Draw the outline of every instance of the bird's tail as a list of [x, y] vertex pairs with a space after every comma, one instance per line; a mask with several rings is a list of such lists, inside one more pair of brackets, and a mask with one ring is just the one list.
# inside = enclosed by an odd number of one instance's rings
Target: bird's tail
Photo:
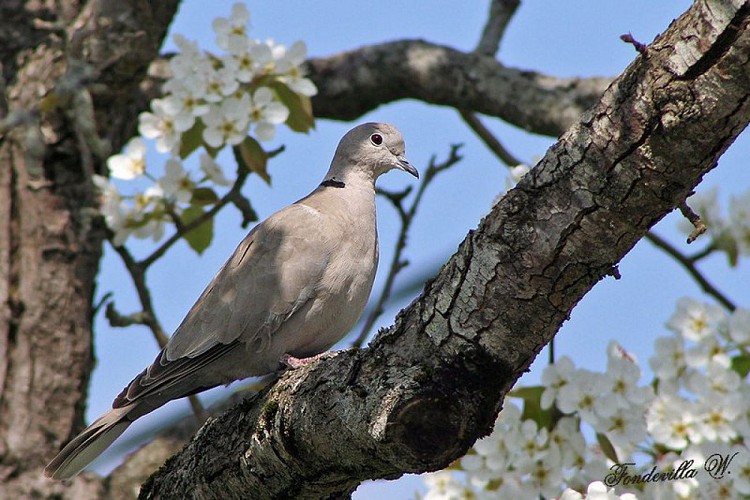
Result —
[[132, 422], [127, 416], [135, 405], [130, 405], [113, 409], [96, 420], [65, 446], [51, 462], [45, 467], [45, 475], [55, 479], [67, 479], [76, 475], [96, 458], [118, 437], [123, 433]]

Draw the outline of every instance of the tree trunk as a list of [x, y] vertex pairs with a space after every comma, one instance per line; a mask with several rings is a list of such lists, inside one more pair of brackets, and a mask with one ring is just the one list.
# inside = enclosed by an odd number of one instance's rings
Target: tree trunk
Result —
[[0, 336], [0, 498], [28, 498], [66, 491], [77, 498], [99, 497], [102, 486], [98, 481], [77, 481], [70, 489], [42, 477], [41, 470], [55, 450], [82, 428], [88, 381], [93, 365], [91, 328], [95, 279], [105, 233], [97, 213], [91, 175], [100, 169], [110, 143], [119, 148], [124, 138], [133, 133], [138, 106], [132, 101], [149, 62], [155, 57], [177, 2], [161, 2], [152, 10], [142, 2], [90, 1], [21, 2], [10, 0], [0, 5], [0, 54], [4, 83], [0, 111], [3, 121], [0, 138]]

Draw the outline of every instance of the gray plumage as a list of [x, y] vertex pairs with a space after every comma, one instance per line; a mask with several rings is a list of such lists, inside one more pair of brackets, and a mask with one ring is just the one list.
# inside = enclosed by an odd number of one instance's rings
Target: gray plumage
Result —
[[60, 480], [76, 475], [110, 445], [133, 421], [172, 400], [237, 380], [280, 370], [282, 357], [307, 358], [323, 352], [343, 337], [353, 326], [361, 315], [371, 290], [378, 260], [374, 183], [380, 175], [394, 168], [418, 176], [417, 170], [405, 160], [403, 137], [393, 126], [381, 123], [366, 123], [351, 130], [342, 138], [323, 182], [311, 194], [274, 214], [250, 231], [199, 298], [153, 363], [136, 377], [114, 400], [112, 410], [98, 419], [65, 446], [45, 469], [46, 475]]

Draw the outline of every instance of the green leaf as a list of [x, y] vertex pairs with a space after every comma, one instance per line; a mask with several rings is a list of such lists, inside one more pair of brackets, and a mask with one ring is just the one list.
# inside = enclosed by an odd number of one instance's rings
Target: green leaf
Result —
[[726, 253], [729, 263], [731, 267], [736, 267], [738, 260], [738, 253], [739, 253], [737, 241], [732, 233], [729, 229], [725, 229], [714, 239], [713, 243], [716, 248]]
[[205, 125], [200, 120], [196, 120], [192, 128], [182, 134], [180, 140], [180, 146], [179, 155], [181, 159], [185, 159], [197, 149], [203, 142], [202, 134], [205, 129]]
[[608, 438], [604, 434], [600, 433], [596, 433], [597, 440], [604, 454], [611, 460], [616, 463], [619, 463], [619, 461], [614, 447]]
[[255, 138], [248, 136], [236, 148], [244, 165], [251, 171], [257, 173], [269, 186], [271, 180], [267, 171], [268, 155]]
[[[213, 238], [213, 218], [210, 218], [197, 227], [183, 235], [183, 237], [192, 249], [200, 255], [210, 244]], [[182, 220], [184, 224], [189, 224], [204, 214], [204, 210], [198, 206], [190, 206], [182, 213]]]
[[287, 126], [297, 132], [302, 132], [306, 133], [314, 127], [314, 120], [311, 102], [308, 97], [298, 94], [292, 90], [285, 84], [277, 80], [271, 83], [270, 86], [276, 93], [280, 100], [289, 110], [289, 116], [286, 121]]
[[558, 419], [555, 414], [555, 409], [554, 405], [549, 409], [545, 410], [541, 408], [540, 402], [544, 387], [540, 386], [532, 386], [528, 387], [523, 387], [513, 390], [508, 393], [509, 396], [524, 399], [524, 404], [522, 416], [522, 420], [530, 419], [535, 421], [540, 428], [546, 428], [550, 431]]
[[192, 190], [192, 196], [189, 203], [200, 206], [211, 205], [215, 204], [219, 200], [218, 196], [214, 190], [210, 188], [206, 187], [198, 187]]
[[731, 358], [731, 368], [743, 378], [745, 378], [750, 372], [750, 356], [746, 355], [739, 355]]

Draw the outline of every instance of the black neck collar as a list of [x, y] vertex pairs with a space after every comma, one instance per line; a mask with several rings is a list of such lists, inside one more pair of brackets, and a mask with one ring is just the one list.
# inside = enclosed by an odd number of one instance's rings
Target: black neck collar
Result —
[[336, 180], [332, 178], [333, 179], [327, 179], [323, 181], [320, 185], [326, 187], [343, 188], [345, 187], [345, 183], [341, 181]]

